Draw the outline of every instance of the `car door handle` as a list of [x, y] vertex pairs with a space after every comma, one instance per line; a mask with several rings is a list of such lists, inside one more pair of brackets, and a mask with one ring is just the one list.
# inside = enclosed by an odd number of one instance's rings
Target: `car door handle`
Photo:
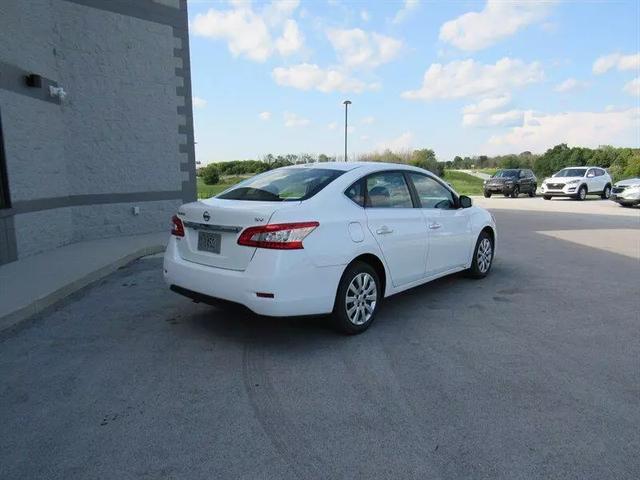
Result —
[[428, 228], [433, 230], [441, 228], [442, 225], [438, 223], [430, 223], [428, 226]]
[[393, 230], [386, 226], [383, 226], [376, 230], [376, 233], [380, 235], [386, 234], [389, 234], [393, 232]]

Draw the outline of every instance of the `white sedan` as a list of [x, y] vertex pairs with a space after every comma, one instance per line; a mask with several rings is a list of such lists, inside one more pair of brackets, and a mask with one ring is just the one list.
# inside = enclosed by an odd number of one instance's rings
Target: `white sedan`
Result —
[[452, 273], [467, 270], [473, 277], [482, 278], [489, 272], [495, 253], [497, 225], [489, 212], [472, 204], [470, 197], [460, 196], [438, 177], [420, 168], [395, 164], [354, 162], [350, 163], [320, 163], [280, 168], [250, 178], [212, 198], [182, 205], [172, 220], [173, 226], [164, 259], [164, 279], [172, 290], [195, 300], [207, 302], [220, 299], [242, 304], [258, 314], [273, 316], [332, 314], [338, 328], [345, 333], [360, 333], [370, 326], [383, 298]]

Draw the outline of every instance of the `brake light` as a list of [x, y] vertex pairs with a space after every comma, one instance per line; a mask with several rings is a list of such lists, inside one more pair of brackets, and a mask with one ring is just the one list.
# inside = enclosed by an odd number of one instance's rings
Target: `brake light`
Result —
[[178, 237], [184, 237], [185, 235], [184, 227], [183, 223], [181, 219], [175, 215], [171, 218], [172, 224], [171, 234]]
[[275, 224], [246, 228], [240, 235], [237, 243], [240, 245], [271, 249], [303, 249], [302, 241], [316, 228], [319, 226], [319, 222], [299, 222], [297, 223]]

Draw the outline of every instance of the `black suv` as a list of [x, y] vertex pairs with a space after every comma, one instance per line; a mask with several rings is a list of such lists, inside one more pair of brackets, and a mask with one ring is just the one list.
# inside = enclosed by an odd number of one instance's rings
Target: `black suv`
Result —
[[490, 178], [484, 181], [484, 196], [489, 199], [493, 193], [502, 193], [506, 197], [516, 198], [521, 193], [526, 193], [531, 197], [535, 197], [537, 186], [537, 179], [531, 170], [527, 169], [504, 169], [498, 171]]

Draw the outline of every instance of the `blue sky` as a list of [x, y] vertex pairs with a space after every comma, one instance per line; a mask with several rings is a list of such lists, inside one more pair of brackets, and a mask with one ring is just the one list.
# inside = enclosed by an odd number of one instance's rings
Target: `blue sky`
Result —
[[586, 146], [608, 145], [640, 146], [640, 2], [636, 0], [585, 2], [555, 0], [539, 1], [352, 1], [330, 0], [265, 2], [189, 0], [192, 79], [197, 160], [203, 163], [224, 160], [258, 158], [267, 153], [320, 153], [343, 155], [344, 99], [350, 99], [350, 155], [388, 148], [399, 150], [433, 148], [441, 161], [458, 156], [529, 151], [540, 152], [560, 142]]

